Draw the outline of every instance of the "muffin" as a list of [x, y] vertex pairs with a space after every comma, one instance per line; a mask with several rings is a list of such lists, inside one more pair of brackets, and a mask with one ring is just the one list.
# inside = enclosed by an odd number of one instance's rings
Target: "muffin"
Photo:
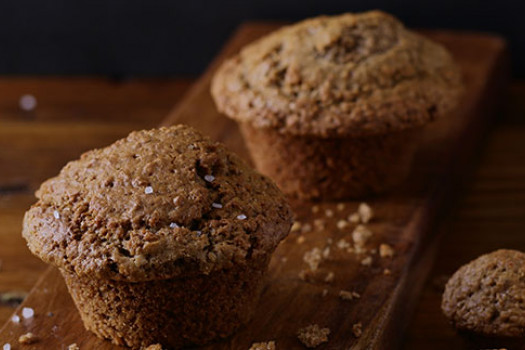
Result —
[[65, 166], [58, 176], [44, 182], [36, 193], [38, 200], [25, 215], [23, 233], [30, 250], [44, 261], [58, 267], [87, 329], [116, 344], [139, 348], [158, 343], [165, 347], [176, 348], [192, 344], [202, 344], [231, 334], [252, 315], [260, 293], [264, 275], [274, 249], [289, 232], [292, 214], [283, 195], [272, 181], [254, 171], [243, 161], [220, 144], [211, 141], [190, 127], [180, 125], [156, 130], [134, 132], [106, 148], [91, 151]]
[[456, 105], [461, 91], [461, 79], [459, 69], [445, 48], [407, 29], [394, 17], [379, 11], [357, 14], [347, 14], [331, 17], [324, 16], [303, 21], [276, 31], [243, 48], [239, 54], [223, 63], [213, 78], [211, 91], [218, 110], [238, 122], [246, 144], [258, 170], [274, 179], [284, 192], [302, 198], [338, 199], [348, 197], [361, 197], [382, 192], [396, 185], [406, 177], [422, 130], [428, 123], [448, 112]]
[[477, 346], [498, 346], [525, 343], [525, 253], [513, 250], [499, 250], [482, 256], [461, 267], [449, 280], [444, 291], [441, 308], [443, 312], [455, 327], [478, 343], [485, 342]]

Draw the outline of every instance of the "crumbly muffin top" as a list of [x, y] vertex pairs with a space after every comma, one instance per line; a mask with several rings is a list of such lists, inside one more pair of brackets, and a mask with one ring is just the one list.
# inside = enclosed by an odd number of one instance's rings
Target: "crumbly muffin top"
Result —
[[307, 20], [282, 28], [247, 46], [236, 56], [228, 60], [219, 68], [212, 82], [212, 93], [219, 111], [240, 122], [247, 122], [256, 127], [276, 129], [283, 133], [299, 135], [314, 135], [323, 137], [376, 134], [423, 125], [455, 106], [461, 90], [461, 79], [459, 71], [450, 54], [443, 47], [408, 30], [394, 17], [379, 11], [357, 14], [347, 14], [331, 17], [324, 16]]
[[291, 225], [291, 211], [282, 194], [271, 180], [255, 172], [243, 161], [220, 144], [213, 142], [190, 127], [180, 125], [174, 127], [135, 132], [107, 147], [84, 153], [81, 158], [66, 165], [58, 176], [45, 181], [36, 193], [38, 200], [25, 215], [23, 234], [31, 251], [45, 261], [78, 274], [91, 274], [103, 278], [133, 281], [142, 281], [174, 277], [182, 274], [205, 273], [246, 263], [250, 259], [262, 258], [269, 254], [287, 234]]
[[521, 252], [512, 250], [498, 250], [489, 254], [484, 255], [463, 266], [451, 277], [446, 286], [442, 302], [442, 310], [457, 328], [472, 331], [489, 336], [512, 337], [525, 337], [525, 254]]

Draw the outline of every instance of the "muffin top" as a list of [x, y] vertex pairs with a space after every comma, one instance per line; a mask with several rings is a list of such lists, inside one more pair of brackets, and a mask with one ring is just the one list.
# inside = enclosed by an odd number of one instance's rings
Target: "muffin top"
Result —
[[498, 250], [489, 254], [484, 255], [463, 266], [451, 277], [446, 286], [442, 302], [442, 310], [457, 328], [476, 332], [488, 336], [511, 337], [525, 337], [525, 253], [513, 250]]
[[212, 93], [219, 111], [240, 122], [247, 122], [255, 127], [276, 129], [281, 133], [297, 135], [314, 135], [324, 137], [376, 134], [420, 126], [425, 124], [454, 107], [461, 91], [461, 79], [459, 71], [450, 54], [443, 47], [408, 30], [394, 17], [379, 11], [373, 11], [360, 14], [347, 14], [331, 17], [325, 16], [307, 20], [280, 29], [247, 46], [236, 56], [224, 62], [215, 75], [212, 84]]
[[23, 234], [31, 251], [45, 261], [80, 275], [87, 274], [114, 280], [143, 281], [210, 272], [266, 258], [287, 234], [291, 225], [291, 211], [282, 194], [271, 180], [255, 172], [243, 161], [220, 144], [213, 142], [190, 127], [180, 125], [174, 127], [135, 132], [105, 148], [87, 152], [78, 160], [67, 163], [58, 176], [45, 181], [36, 193], [38, 200], [25, 215]]

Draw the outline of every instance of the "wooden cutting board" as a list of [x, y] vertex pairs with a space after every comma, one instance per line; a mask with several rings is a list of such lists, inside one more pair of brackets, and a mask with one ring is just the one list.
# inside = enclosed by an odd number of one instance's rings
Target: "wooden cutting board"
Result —
[[[230, 338], [206, 348], [213, 349], [248, 349], [253, 342], [275, 340], [278, 349], [303, 349], [296, 336], [299, 328], [312, 324], [330, 328], [329, 341], [317, 349], [393, 349], [398, 345], [438, 246], [439, 237], [434, 229], [453, 198], [488, 125], [489, 117], [495, 113], [499, 96], [506, 83], [506, 66], [505, 43], [502, 39], [485, 34], [426, 30], [424, 34], [448, 47], [463, 69], [467, 89], [461, 108], [454, 114], [440, 120], [427, 129], [411, 175], [404, 185], [388, 195], [366, 200], [374, 212], [374, 219], [366, 226], [374, 233], [367, 243], [364, 255], [338, 248], [338, 242], [352, 243], [352, 234], [355, 224], [340, 224], [358, 208], [359, 202], [321, 203], [292, 202], [301, 229], [292, 233], [278, 248], [271, 263], [266, 285], [255, 316], [251, 322]], [[85, 331], [60, 275], [54, 268], [48, 268], [16, 313], [21, 316], [22, 307], [34, 308], [35, 316], [20, 323], [7, 322], [0, 331], [0, 344], [11, 343], [15, 348], [46, 349], [67, 349], [68, 344], [75, 343], [82, 349], [120, 349]], [[249, 159], [235, 124], [216, 112], [209, 91], [209, 83], [214, 70], [224, 58], [233, 54], [242, 46], [280, 26], [274, 23], [252, 23], [241, 27], [207, 71], [165, 121], [164, 125], [183, 123], [194, 126]], [[308, 269], [303, 256], [316, 247], [325, 252], [328, 246], [330, 251], [322, 260], [317, 271], [300, 277], [301, 271]], [[18, 336], [30, 331], [38, 336], [38, 342], [32, 345], [18, 346]], [[377, 252], [378, 245], [387, 243], [394, 248], [394, 257], [381, 258]], [[361, 296], [348, 301], [338, 297], [341, 290], [356, 292]], [[358, 338], [353, 330], [361, 324], [362, 333]], [[367, 257], [371, 258], [371, 265], [362, 264]]]

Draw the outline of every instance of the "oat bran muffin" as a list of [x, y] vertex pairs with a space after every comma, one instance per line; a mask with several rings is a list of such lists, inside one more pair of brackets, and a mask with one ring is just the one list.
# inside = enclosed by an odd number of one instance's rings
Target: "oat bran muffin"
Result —
[[519, 344], [524, 344], [525, 334], [525, 254], [519, 251], [502, 249], [482, 256], [461, 267], [450, 279], [446, 286], [442, 301], [442, 310], [445, 315], [457, 329], [477, 334], [485, 338], [475, 338], [477, 342], [484, 340], [490, 342], [479, 346]]
[[206, 343], [213, 339], [228, 336], [249, 319], [257, 302], [269, 260], [278, 243], [287, 235], [291, 225], [291, 212], [282, 194], [271, 180], [257, 173], [222, 145], [211, 141], [190, 127], [180, 126], [135, 132], [106, 148], [86, 152], [81, 158], [66, 165], [57, 177], [47, 180], [36, 193], [38, 200], [25, 215], [23, 234], [31, 251], [45, 261], [59, 268], [87, 329], [117, 344], [139, 349], [157, 343], [169, 348]]
[[456, 104], [461, 91], [460, 73], [451, 56], [443, 47], [407, 29], [394, 17], [379, 11], [357, 14], [346, 14], [330, 17], [324, 16], [307, 20], [282, 28], [247, 46], [236, 56], [226, 61], [218, 70], [213, 79], [211, 91], [219, 111], [238, 122], [257, 169], [275, 180], [284, 192], [304, 198], [319, 198], [330, 199], [364, 196], [385, 191], [400, 182], [407, 175], [421, 129], [436, 118], [450, 111]]

